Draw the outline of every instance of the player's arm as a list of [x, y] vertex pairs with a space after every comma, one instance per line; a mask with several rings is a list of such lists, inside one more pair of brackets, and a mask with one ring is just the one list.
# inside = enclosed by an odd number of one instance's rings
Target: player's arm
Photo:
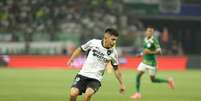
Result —
[[162, 52], [158, 49], [157, 49], [153, 51], [152, 51], [148, 49], [144, 49], [143, 54], [153, 54], [160, 55], [161, 53]]
[[113, 66], [115, 76], [117, 79], [120, 85], [120, 90], [119, 88], [120, 93], [123, 93], [125, 90], [125, 86], [123, 82], [122, 74], [119, 68], [118, 69], [118, 65], [114, 65], [116, 66]]
[[122, 74], [120, 70], [118, 64], [119, 66], [119, 60], [118, 62], [119, 58], [118, 60], [118, 55], [117, 51], [114, 51], [114, 55], [113, 53], [112, 58], [110, 62], [113, 68], [115, 76], [118, 81], [120, 85], [119, 89], [120, 93], [123, 93], [125, 90], [125, 86], [123, 81]]
[[139, 57], [140, 57], [144, 55], [144, 53], [142, 52], [140, 53], [139, 53], [134, 56]]
[[91, 45], [93, 42], [93, 40], [91, 40], [86, 43], [82, 45], [74, 51], [72, 55], [69, 60], [68, 59], [67, 65], [70, 65], [76, 57], [80, 56], [81, 53], [84, 52], [88, 51], [91, 47]]
[[81, 47], [80, 47], [76, 49], [72, 54], [70, 58], [67, 63], [67, 65], [70, 65], [76, 57], [81, 56], [79, 55], [83, 52], [82, 51]]
[[157, 49], [152, 51], [150, 50], [145, 48], [143, 52], [145, 54], [152, 54], [161, 55], [161, 49], [158, 41], [156, 40], [154, 40], [154, 45], [156, 48]]

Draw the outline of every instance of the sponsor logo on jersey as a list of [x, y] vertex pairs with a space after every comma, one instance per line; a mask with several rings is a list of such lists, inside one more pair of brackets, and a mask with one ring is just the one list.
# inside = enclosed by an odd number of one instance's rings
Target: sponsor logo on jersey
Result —
[[107, 62], [107, 60], [104, 56], [104, 53], [102, 53], [99, 51], [95, 49], [93, 49], [92, 52], [93, 52], [93, 56], [95, 56], [100, 60], [104, 62]]

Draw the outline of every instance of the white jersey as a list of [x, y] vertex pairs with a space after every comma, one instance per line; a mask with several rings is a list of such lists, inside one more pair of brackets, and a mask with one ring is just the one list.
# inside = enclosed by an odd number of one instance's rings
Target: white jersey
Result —
[[117, 66], [119, 64], [118, 59], [118, 55], [116, 49], [114, 47], [109, 49], [104, 48], [103, 45], [103, 41], [101, 40], [96, 39], [92, 39], [86, 43], [82, 45], [81, 44], [81, 49], [86, 52], [88, 52], [87, 58], [82, 68], [78, 74], [101, 81], [107, 64], [109, 61], [113, 61], [111, 62], [113, 66]]

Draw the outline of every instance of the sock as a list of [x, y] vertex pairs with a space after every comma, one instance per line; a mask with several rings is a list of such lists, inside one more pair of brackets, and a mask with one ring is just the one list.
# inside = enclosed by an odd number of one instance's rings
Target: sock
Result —
[[156, 78], [151, 81], [154, 83], [168, 83], [168, 80], [160, 78]]
[[137, 74], [136, 79], [136, 92], [140, 92], [140, 81], [141, 75], [139, 74]]

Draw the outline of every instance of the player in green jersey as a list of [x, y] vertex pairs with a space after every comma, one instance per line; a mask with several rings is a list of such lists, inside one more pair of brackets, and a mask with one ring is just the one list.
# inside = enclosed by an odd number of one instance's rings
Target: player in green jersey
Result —
[[150, 76], [151, 81], [154, 83], [166, 83], [170, 86], [169, 87], [173, 89], [174, 87], [174, 82], [172, 78], [166, 79], [164, 79], [156, 77], [157, 68], [156, 55], [160, 55], [161, 53], [161, 49], [158, 41], [154, 38], [153, 34], [154, 32], [154, 28], [150, 26], [148, 28], [147, 26], [146, 33], [145, 31], [146, 35], [146, 36], [143, 43], [143, 52], [139, 55], [142, 56], [143, 56], [143, 60], [139, 65], [137, 69], [136, 82], [136, 93], [135, 93], [130, 97], [133, 99], [140, 99], [142, 96], [140, 92], [140, 79], [142, 75], [143, 75], [146, 70], [147, 70]]

